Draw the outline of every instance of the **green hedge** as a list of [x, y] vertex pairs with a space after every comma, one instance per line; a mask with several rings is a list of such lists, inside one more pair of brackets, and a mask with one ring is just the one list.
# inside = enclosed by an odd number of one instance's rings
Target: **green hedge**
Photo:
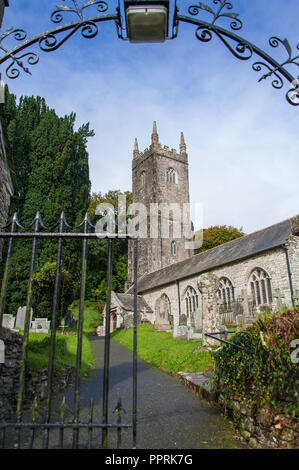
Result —
[[266, 314], [264, 319], [258, 320], [250, 327], [234, 335], [230, 341], [253, 352], [251, 354], [237, 349], [230, 345], [225, 345], [215, 356], [215, 364], [212, 385], [213, 390], [217, 395], [221, 393], [227, 403], [232, 400], [239, 400], [246, 406], [257, 407], [268, 406], [274, 409], [279, 408], [283, 404], [287, 412], [293, 417], [298, 411], [298, 387], [299, 383], [298, 366], [291, 358], [292, 351], [291, 344], [293, 339], [299, 338], [299, 308], [273, 314]]

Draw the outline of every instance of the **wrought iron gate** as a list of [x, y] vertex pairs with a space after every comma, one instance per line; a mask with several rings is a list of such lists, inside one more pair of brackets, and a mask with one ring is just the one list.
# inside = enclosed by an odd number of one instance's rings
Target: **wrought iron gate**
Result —
[[[138, 253], [137, 239], [133, 240], [134, 248], [134, 313], [133, 346], [132, 415], [128, 423], [122, 423], [122, 405], [120, 397], [114, 411], [117, 417], [115, 422], [108, 423], [109, 397], [110, 335], [111, 278], [112, 268], [112, 249], [116, 238], [128, 239], [133, 238], [128, 235], [114, 235], [104, 236], [94, 231], [90, 233], [89, 228], [94, 227], [91, 223], [87, 212], [82, 223], [78, 227], [83, 227], [83, 232], [66, 232], [65, 228], [71, 228], [66, 221], [63, 211], [60, 217], [58, 232], [38, 231], [46, 228], [38, 211], [33, 222], [35, 232], [25, 232], [18, 220], [16, 213], [6, 228], [10, 228], [10, 232], [0, 232], [0, 238], [8, 240], [7, 254], [2, 282], [0, 302], [0, 338], [2, 331], [2, 323], [4, 311], [9, 271], [11, 267], [11, 255], [14, 242], [18, 239], [32, 239], [32, 246], [26, 305], [26, 311], [24, 333], [15, 419], [11, 422], [0, 422], [0, 448], [6, 448], [13, 447], [18, 449], [24, 447], [46, 449], [50, 447], [49, 440], [51, 433], [58, 437], [54, 448], [65, 448], [65, 435], [67, 431], [72, 433], [71, 440], [68, 436], [68, 447], [76, 448], [108, 448], [108, 432], [114, 429], [116, 433], [116, 447], [121, 448], [122, 430], [129, 429], [132, 434], [132, 447], [136, 449], [137, 421], [137, 259]], [[108, 249], [108, 260], [107, 277], [108, 287], [106, 309], [102, 403], [101, 421], [93, 420], [94, 401], [91, 401], [87, 420], [80, 421], [80, 397], [82, 346], [85, 290], [87, 267], [87, 256], [88, 240], [107, 239]], [[51, 325], [50, 353], [48, 367], [47, 399], [43, 422], [36, 422], [37, 401], [32, 405], [32, 417], [25, 419], [24, 414], [25, 374], [27, 365], [33, 278], [37, 254], [37, 244], [42, 239], [57, 240], [57, 258], [55, 282], [52, 310]], [[77, 333], [77, 349], [74, 392], [74, 402], [72, 418], [66, 418], [66, 402], [63, 398], [59, 411], [59, 419], [52, 416], [53, 382], [55, 351], [56, 325], [61, 277], [63, 242], [67, 239], [82, 240], [81, 276], [79, 314]], [[101, 442], [95, 442], [93, 433], [97, 430], [101, 431]], [[85, 442], [79, 438], [84, 429], [87, 435]], [[21, 231], [17, 231], [18, 226]]]

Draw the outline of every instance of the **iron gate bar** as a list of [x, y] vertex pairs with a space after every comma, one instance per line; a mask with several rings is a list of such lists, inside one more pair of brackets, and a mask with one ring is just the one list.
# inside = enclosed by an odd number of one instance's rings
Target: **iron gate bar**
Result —
[[[82, 253], [81, 276], [80, 296], [79, 311], [78, 338], [77, 345], [76, 367], [75, 390], [75, 398], [74, 421], [76, 424], [79, 422], [80, 408], [80, 379], [82, 356], [82, 343], [83, 323], [84, 311], [85, 289], [86, 283], [87, 261], [87, 240], [88, 239], [84, 238], [82, 244]], [[73, 435], [73, 449], [78, 449], [79, 430], [78, 428], [74, 428]], [[84, 234], [88, 234], [88, 226], [92, 225], [86, 212], [83, 222], [79, 226], [83, 225]]]
[[[102, 422], [107, 424], [108, 420], [108, 404], [109, 382], [109, 373], [110, 351], [110, 320], [111, 298], [111, 285], [112, 263], [112, 249], [113, 247], [111, 238], [108, 241], [108, 266], [107, 271], [108, 277], [107, 286], [108, 284], [108, 289], [106, 305], [106, 313], [105, 336], [105, 342], [104, 365], [104, 371], [103, 394], [103, 403]], [[102, 432], [102, 448], [107, 448], [108, 432], [105, 427]]]
[[[78, 227], [83, 226], [83, 233], [64, 233], [64, 227], [72, 228], [67, 222], [62, 211], [59, 221], [59, 233], [39, 232], [39, 227], [46, 228], [42, 222], [40, 214], [38, 211], [34, 220], [34, 232], [16, 232], [16, 227], [23, 229], [15, 213], [10, 223], [3, 228], [11, 227], [11, 233], [0, 232], [0, 238], [9, 238], [9, 243], [1, 291], [1, 327], [7, 288], [8, 275], [14, 238], [32, 238], [32, 244], [29, 279], [27, 293], [25, 323], [20, 376], [20, 386], [18, 391], [17, 412], [17, 423], [0, 423], [0, 446], [4, 448], [7, 428], [14, 428], [16, 432], [15, 448], [21, 448], [21, 430], [26, 429], [30, 430], [29, 447], [33, 448], [36, 429], [43, 430], [43, 448], [49, 448], [49, 440], [50, 430], [59, 429], [59, 445], [63, 449], [64, 437], [64, 430], [70, 427], [73, 431], [72, 448], [78, 448], [80, 429], [87, 429], [88, 441], [87, 447], [92, 448], [92, 431], [96, 428], [102, 429], [103, 448], [108, 446], [108, 429], [117, 429], [117, 445], [119, 449], [121, 442], [121, 430], [133, 428], [133, 443], [136, 448], [137, 410], [137, 257], [137, 247], [138, 241], [135, 236], [120, 234], [112, 235], [108, 234], [88, 233], [88, 226], [94, 227], [91, 223], [87, 212], [83, 221]], [[132, 422], [127, 424], [121, 424], [121, 414], [123, 410], [119, 408], [120, 398], [117, 406], [118, 414], [117, 423], [108, 423], [109, 366], [110, 332], [111, 278], [112, 266], [112, 246], [115, 239], [134, 239], [134, 264], [135, 268], [134, 279], [134, 340], [133, 363], [133, 399]], [[80, 376], [82, 353], [82, 342], [84, 311], [84, 302], [87, 267], [87, 247], [88, 239], [107, 239], [108, 247], [108, 293], [107, 302], [108, 316], [105, 321], [109, 334], [105, 336], [105, 347], [104, 364], [105, 362], [103, 393], [103, 419], [101, 424], [93, 422], [93, 401], [91, 400], [87, 424], [79, 421], [80, 409]], [[29, 335], [33, 277], [37, 252], [37, 242], [39, 238], [52, 239], [58, 238], [57, 260], [52, 309], [51, 326], [50, 356], [48, 366], [48, 376], [46, 414], [45, 422], [37, 423], [37, 402], [35, 398], [32, 408], [32, 417], [31, 422], [22, 422], [23, 412], [25, 376]], [[54, 367], [56, 328], [56, 322], [61, 276], [63, 239], [73, 239], [82, 240], [82, 251], [81, 276], [78, 332], [74, 408], [74, 416], [71, 423], [65, 423], [65, 417], [66, 405], [64, 396], [60, 407], [60, 421], [55, 423], [50, 423], [51, 415], [52, 390]]]
[[[47, 409], [46, 422], [49, 423], [50, 422], [51, 414], [52, 386], [54, 367], [55, 346], [56, 332], [56, 321], [58, 304], [60, 287], [60, 280], [62, 260], [62, 249], [63, 241], [61, 237], [58, 240], [58, 248], [56, 266], [55, 284], [54, 291], [53, 304], [51, 322], [51, 338], [50, 353], [48, 369], [48, 376], [47, 399]], [[59, 226], [59, 232], [62, 233], [64, 229], [64, 225], [71, 228], [67, 222], [65, 218], [64, 212], [62, 212], [60, 218], [58, 222]], [[47, 450], [49, 441], [49, 429], [46, 427], [44, 437], [44, 443], [43, 445]]]
[[36, 233], [28, 232], [13, 232], [15, 233], [0, 232], [0, 238], [11, 238], [9, 237], [18, 238], [50, 238], [73, 239], [85, 239], [83, 238], [90, 239], [131, 239], [133, 240], [137, 238], [133, 235], [117, 234], [111, 234], [89, 233], [74, 233], [66, 232], [62, 233], [54, 232], [40, 232]]
[[138, 320], [137, 315], [137, 299], [138, 289], [137, 285], [138, 271], [138, 243], [137, 238], [134, 242], [134, 302], [134, 326], [133, 349], [133, 447], [136, 448], [137, 424], [137, 324]]
[[236, 348], [237, 349], [244, 351], [252, 355], [254, 354], [254, 352], [243, 347], [235, 344], [229, 341], [218, 338], [213, 335], [215, 335], [229, 333], [228, 331], [225, 331], [221, 332], [205, 333], [205, 336], [210, 337], [218, 341], [232, 346]]
[[[19, 379], [19, 385], [17, 403], [17, 408], [16, 412], [17, 422], [21, 422], [23, 412], [22, 408], [23, 404], [25, 383], [25, 372], [27, 360], [27, 349], [29, 340], [30, 318], [31, 314], [32, 296], [32, 289], [33, 277], [35, 265], [36, 257], [37, 241], [37, 237], [34, 235], [32, 243], [32, 250], [31, 257], [29, 278], [27, 292], [26, 309], [24, 331], [24, 337], [22, 349], [21, 364]], [[42, 222], [41, 217], [38, 211], [33, 222], [34, 226], [34, 234], [38, 234], [39, 226], [45, 228]], [[16, 434], [16, 448], [19, 448], [20, 444], [20, 431], [19, 428]]]

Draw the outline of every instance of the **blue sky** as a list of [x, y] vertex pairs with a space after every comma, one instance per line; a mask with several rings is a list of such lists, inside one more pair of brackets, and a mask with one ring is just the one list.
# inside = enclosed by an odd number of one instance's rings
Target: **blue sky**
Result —
[[[238, 61], [216, 37], [206, 45], [195, 39], [195, 26], [180, 24], [178, 39], [160, 44], [135, 45], [118, 39], [114, 24], [110, 22], [99, 26], [99, 35], [93, 39], [83, 39], [79, 32], [56, 52], [42, 53], [34, 45], [31, 50], [41, 54], [39, 63], [31, 67], [32, 76], [23, 74], [16, 80], [8, 80], [2, 70], [2, 77], [15, 95], [39, 95], [45, 97], [48, 104], [60, 115], [77, 112], [77, 127], [88, 120], [96, 135], [88, 143], [90, 159], [90, 176], [93, 191], [104, 193], [110, 189], [131, 190], [131, 163], [134, 140], [137, 136], [141, 152], [150, 145], [153, 119], [156, 121], [161, 144], [178, 149], [180, 132], [184, 132], [189, 157], [190, 187], [191, 203], [203, 203], [205, 226], [224, 224], [243, 227], [247, 234], [299, 213], [298, 180], [299, 173], [298, 130], [299, 107], [290, 106], [285, 99], [288, 84], [281, 90], [275, 90], [271, 85], [271, 78], [258, 83], [261, 74], [253, 71], [251, 65], [254, 61]], [[286, 53], [283, 47], [272, 49], [268, 43], [270, 37], [288, 38], [294, 52], [299, 40], [298, 28], [299, 0], [232, 0], [234, 12], [239, 13], [244, 26], [237, 34], [256, 44], [278, 60], [285, 61]], [[73, 5], [71, 0], [10, 0], [10, 7], [6, 9], [2, 30], [12, 26], [25, 29], [30, 37], [55, 26], [49, 19], [57, 4]], [[188, 6], [199, 2], [180, 1], [182, 15]], [[95, 15], [94, 6], [85, 10], [86, 17]], [[73, 14], [65, 14], [65, 23], [77, 19]], [[290, 66], [289, 71], [296, 77], [299, 72], [298, 67]], [[218, 24], [228, 29], [230, 23], [225, 19]], [[210, 16], [203, 11], [199, 16], [208, 22]], [[112, 13], [116, 2], [109, 2]], [[211, 0], [206, 0], [207, 4], [215, 8]], [[84, 0], [77, 0], [80, 6]]]

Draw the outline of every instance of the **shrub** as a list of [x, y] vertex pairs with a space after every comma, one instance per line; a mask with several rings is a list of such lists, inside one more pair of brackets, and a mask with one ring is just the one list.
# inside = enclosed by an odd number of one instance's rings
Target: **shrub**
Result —
[[252, 351], [252, 354], [246, 351], [241, 351], [230, 345], [225, 346], [215, 354], [215, 364], [212, 387], [217, 394], [221, 393], [227, 401], [238, 399], [248, 406], [267, 406], [277, 409], [283, 402], [286, 406], [286, 411], [293, 415], [298, 411], [298, 366], [290, 360], [292, 351], [290, 345], [293, 339], [299, 338], [299, 309], [287, 310], [282, 313], [266, 314], [264, 319], [258, 320], [249, 328], [234, 335], [230, 342], [242, 346], [247, 350]]

